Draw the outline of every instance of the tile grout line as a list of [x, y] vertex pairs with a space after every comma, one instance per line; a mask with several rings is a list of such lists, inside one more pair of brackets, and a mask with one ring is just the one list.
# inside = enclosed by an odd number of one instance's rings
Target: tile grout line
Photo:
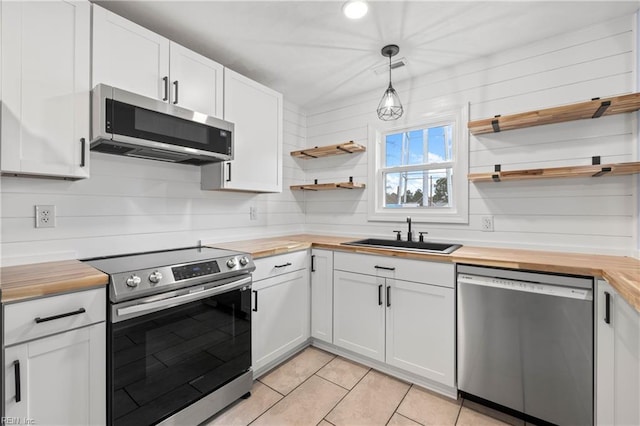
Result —
[[[285, 399], [289, 395], [290, 395], [297, 389], [309, 380], [311, 377], [316, 376], [317, 372], [336, 358], [337, 356], [329, 353], [325, 351], [321, 351], [323, 352], [332, 355], [332, 358], [320, 367], [306, 379], [292, 389], [285, 395], [274, 389], [270, 386], [263, 382], [259, 379], [256, 380], [274, 391], [280, 395], [282, 395], [282, 397], [248, 424], [247, 426], [252, 424], [256, 421], [263, 416], [277, 404]], [[280, 365], [284, 365], [295, 357], [295, 355], [287, 361]], [[300, 354], [305, 350], [301, 350], [298, 354]], [[316, 377], [322, 378], [318, 376]]]
[[[410, 383], [408, 388], [407, 390], [399, 402], [396, 406], [391, 416], [387, 421], [385, 424], [386, 426], [390, 422], [392, 417], [393, 417], [393, 414], [397, 413], [397, 411], [400, 406], [406, 397], [413, 386], [414, 385]], [[408, 417], [406, 418], [408, 418], [413, 421], [415, 421], [414, 420]], [[397, 414], [401, 415], [400, 413]], [[404, 416], [402, 417], [407, 417], [405, 416]]]
[[457, 413], [456, 419], [454, 425], [457, 425], [461, 412], [464, 402], [464, 398], [461, 398], [461, 402], [459, 408], [458, 415]]
[[[350, 390], [348, 390], [346, 394], [338, 401], [336, 403], [327, 413], [322, 419], [333, 425], [330, 421], [326, 419], [326, 416], [330, 414], [347, 396], [351, 393], [364, 378], [369, 374], [372, 369], [368, 368], [367, 372], [358, 380]], [[317, 376], [321, 378], [323, 377], [319, 376]]]
[[272, 390], [280, 395], [284, 398], [287, 395], [285, 395], [273, 388], [267, 384], [263, 382], [259, 379], [255, 379], [263, 385]]

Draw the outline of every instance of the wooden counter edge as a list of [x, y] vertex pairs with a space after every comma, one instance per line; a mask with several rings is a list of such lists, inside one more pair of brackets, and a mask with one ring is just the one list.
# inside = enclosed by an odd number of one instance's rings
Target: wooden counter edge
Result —
[[68, 260], [4, 267], [0, 269], [0, 288], [2, 295], [2, 303], [11, 303], [35, 298], [91, 289], [106, 286], [109, 281], [109, 276], [96, 269], [77, 260]]

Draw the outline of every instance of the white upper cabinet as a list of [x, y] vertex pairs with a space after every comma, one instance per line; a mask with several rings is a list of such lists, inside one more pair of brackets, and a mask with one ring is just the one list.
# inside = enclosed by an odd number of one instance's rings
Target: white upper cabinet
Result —
[[223, 66], [126, 19], [94, 4], [93, 9], [93, 86], [102, 83], [152, 98], [158, 99], [211, 116], [222, 118], [223, 110]]
[[202, 166], [202, 189], [262, 192], [282, 192], [283, 95], [235, 72], [225, 68], [224, 73], [224, 119], [235, 124], [233, 161]]
[[64, 177], [75, 179], [89, 177], [88, 159], [90, 67], [90, 3], [82, 1], [15, 2], [6, 1], [1, 3], [2, 12], [1, 23], [2, 56], [1, 79], [2, 106], [1, 147], [1, 167], [3, 173]]
[[152, 98], [168, 100], [169, 84], [169, 40], [153, 32], [96, 5], [93, 5], [93, 41], [92, 64], [92, 85], [105, 84]]
[[171, 79], [170, 96], [173, 103], [185, 108], [219, 118], [223, 118], [223, 66], [216, 62], [173, 42], [170, 42], [170, 75]]

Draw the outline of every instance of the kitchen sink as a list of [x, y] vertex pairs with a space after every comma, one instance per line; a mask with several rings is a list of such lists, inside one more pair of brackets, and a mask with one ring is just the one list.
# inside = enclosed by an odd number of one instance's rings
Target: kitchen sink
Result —
[[383, 248], [396, 249], [417, 252], [437, 253], [446, 254], [450, 253], [463, 246], [459, 244], [445, 243], [439, 243], [426, 241], [422, 242], [416, 241], [407, 241], [384, 239], [369, 238], [355, 241], [342, 243], [343, 245], [362, 246], [366, 247]]

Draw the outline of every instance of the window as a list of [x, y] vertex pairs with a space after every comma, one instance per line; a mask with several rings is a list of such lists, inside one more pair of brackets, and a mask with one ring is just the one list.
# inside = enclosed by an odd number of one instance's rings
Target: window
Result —
[[376, 178], [369, 180], [375, 184], [369, 186], [374, 195], [370, 199], [369, 220], [404, 220], [408, 215], [418, 221], [468, 223], [468, 185], [466, 179], [468, 166], [466, 121], [461, 112], [444, 114], [428, 119], [417, 125], [400, 128], [391, 128], [384, 132], [375, 132], [375, 151], [375, 159], [370, 166], [370, 173]]

